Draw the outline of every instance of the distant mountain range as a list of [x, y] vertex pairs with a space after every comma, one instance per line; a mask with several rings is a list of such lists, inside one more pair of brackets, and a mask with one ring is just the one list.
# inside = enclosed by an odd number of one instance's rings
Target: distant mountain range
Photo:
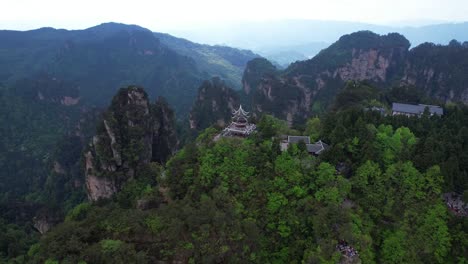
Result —
[[174, 35], [181, 36], [200, 43], [223, 43], [227, 45], [251, 50], [263, 56], [284, 66], [292, 62], [306, 58], [311, 58], [321, 50], [329, 46], [343, 35], [358, 31], [367, 30], [380, 34], [386, 34], [395, 32], [403, 35], [410, 41], [412, 48], [424, 42], [431, 42], [437, 44], [447, 44], [454, 39], [462, 42], [468, 40], [468, 22], [462, 23], [445, 23], [415, 27], [389, 26], [343, 21], [294, 20], [279, 20], [275, 21], [265, 21], [261, 22], [255, 21], [235, 24], [223, 25], [223, 27], [213, 26], [191, 31], [172, 31]]
[[[244, 105], [258, 117], [264, 114], [270, 114], [287, 121], [289, 125], [301, 125], [311, 116], [329, 112], [337, 96], [351, 82], [364, 82], [382, 92], [396, 89], [412, 92], [398, 95], [400, 101], [410, 101], [418, 97], [434, 104], [457, 103], [468, 104], [468, 78], [466, 74], [468, 70], [468, 42], [463, 43], [453, 40], [447, 45], [436, 45], [428, 42], [410, 49], [410, 43], [403, 35], [396, 33], [381, 35], [368, 31], [360, 31], [345, 35], [311, 59], [295, 62], [285, 69], [279, 69], [271, 62], [264, 58], [256, 58], [248, 63], [243, 76], [243, 92], [239, 95]], [[200, 124], [209, 117], [216, 118], [211, 123], [221, 123], [229, 120], [229, 116], [215, 116], [215, 113], [229, 112], [234, 108], [225, 102], [235, 101], [232, 91], [221, 85], [207, 85], [210, 89], [200, 90], [191, 115], [191, 123]], [[210, 125], [205, 123], [202, 128]], [[417, 96], [410, 95], [414, 92]]]
[[220, 46], [201, 45], [165, 34], [155, 33], [139, 26], [114, 23], [107, 23], [83, 30], [59, 30], [51, 28], [44, 28], [28, 31], [0, 31], [0, 83], [4, 83], [6, 87], [14, 86], [16, 82], [26, 79], [36, 79], [38, 75], [48, 75], [52, 78], [72, 83], [78, 87], [79, 93], [74, 98], [86, 104], [105, 105], [118, 88], [129, 85], [140, 85], [145, 87], [151, 97], [164, 96], [178, 113], [187, 114], [197, 90], [202, 81], [213, 76], [219, 76], [234, 87], [240, 88], [240, 82], [243, 70], [248, 61], [259, 56], [249, 51]]

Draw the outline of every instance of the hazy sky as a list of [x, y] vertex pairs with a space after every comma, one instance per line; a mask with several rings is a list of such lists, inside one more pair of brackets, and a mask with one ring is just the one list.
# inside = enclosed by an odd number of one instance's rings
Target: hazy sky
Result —
[[218, 0], [168, 0], [164, 1], [156, 0], [149, 1], [137, 0], [79, 0], [3, 0], [1, 4], [0, 29], [29, 29], [50, 26], [58, 28], [80, 29], [111, 21], [139, 25], [157, 31], [183, 30], [206, 25], [219, 25], [235, 21], [248, 21], [290, 19], [307, 19], [353, 21], [384, 24], [405, 21], [449, 21], [453, 22], [468, 21], [468, 0], [319, 0]]

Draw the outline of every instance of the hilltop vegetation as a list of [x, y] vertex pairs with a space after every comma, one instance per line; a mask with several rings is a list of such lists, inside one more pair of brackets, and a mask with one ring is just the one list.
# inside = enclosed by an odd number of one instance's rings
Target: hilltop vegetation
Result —
[[[448, 47], [426, 44], [408, 52], [409, 42], [399, 34], [379, 36], [370, 32], [361, 32], [345, 36], [311, 60], [296, 63], [282, 72], [266, 59], [256, 58], [248, 62], [242, 79], [244, 88], [241, 93], [231, 89], [228, 81], [216, 78], [201, 82], [210, 72], [223, 71], [229, 76], [245, 63], [250, 53], [222, 47], [201, 46], [168, 36], [160, 41], [153, 33], [135, 26], [108, 24], [82, 31], [43, 29], [26, 33], [0, 32], [10, 36], [1, 49], [11, 69], [0, 63], [5, 84], [0, 86], [0, 150], [0, 211], [0, 263], [153, 263], [157, 262], [210, 263], [465, 263], [468, 252], [467, 218], [446, 207], [442, 194], [455, 192], [468, 198], [468, 108], [450, 100], [464, 101], [464, 45], [453, 41]], [[258, 128], [257, 133], [246, 139], [226, 138], [214, 142], [213, 138], [229, 120], [233, 107], [245, 102]], [[432, 103], [445, 101], [443, 116], [406, 117], [386, 115], [392, 102]], [[282, 153], [279, 144], [284, 135], [308, 135], [313, 140], [322, 140], [332, 146], [319, 157], [309, 156], [304, 144], [293, 145]], [[181, 112], [191, 110], [191, 133], [177, 126], [171, 102]], [[127, 82], [142, 82], [150, 85], [147, 91], [134, 85], [119, 89], [111, 101], [109, 96]], [[109, 107], [105, 111], [89, 108], [93, 100]], [[43, 70], [46, 63], [45, 72], [26, 78], [31, 67]], [[170, 98], [151, 100], [152, 96], [166, 93]], [[40, 42], [45, 50], [34, 60]], [[29, 64], [18, 63], [21, 51]], [[176, 52], [165, 45], [172, 42], [178, 44]], [[16, 46], [21, 50], [10, 54], [5, 51]], [[205, 62], [215, 57], [216, 63]]]
[[[206, 129], [195, 142], [188, 144], [163, 166], [151, 162], [146, 170], [137, 170], [137, 175], [123, 184], [121, 190], [110, 199], [93, 204], [82, 203], [69, 212], [65, 221], [42, 237], [21, 259], [33, 263], [57, 261], [61, 263], [126, 263], [130, 262], [147, 263], [158, 261], [179, 261], [191, 263], [247, 262], [260, 263], [336, 263], [347, 259], [336, 248], [345, 244], [358, 252], [351, 260], [366, 263], [457, 263], [465, 261], [467, 245], [467, 218], [457, 216], [448, 210], [442, 199], [442, 193], [452, 191], [465, 192], [468, 188], [466, 160], [468, 156], [468, 108], [458, 106], [448, 107], [443, 117], [425, 115], [421, 118], [400, 116], [384, 116], [378, 112], [361, 110], [367, 103], [367, 96], [359, 96], [372, 87], [349, 86], [342, 96], [357, 98], [354, 103], [319, 118], [311, 119], [304, 131], [290, 131], [285, 122], [266, 115], [259, 120], [257, 134], [247, 139], [225, 138], [216, 142], [212, 140], [217, 131], [212, 128]], [[281, 134], [314, 133], [333, 147], [319, 157], [310, 156], [301, 145], [293, 145], [283, 153], [278, 148]]]

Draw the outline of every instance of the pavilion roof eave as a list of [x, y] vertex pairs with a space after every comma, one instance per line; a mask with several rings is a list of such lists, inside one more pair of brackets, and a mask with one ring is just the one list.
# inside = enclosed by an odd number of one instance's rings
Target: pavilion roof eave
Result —
[[233, 115], [236, 116], [238, 115], [247, 116], [249, 115], [249, 112], [248, 112], [244, 110], [243, 111], [242, 105], [240, 105], [238, 110], [233, 111]]

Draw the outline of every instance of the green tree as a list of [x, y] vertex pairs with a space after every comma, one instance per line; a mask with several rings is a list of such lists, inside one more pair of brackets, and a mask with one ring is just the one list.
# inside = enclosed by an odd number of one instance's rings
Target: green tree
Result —
[[406, 236], [404, 232], [400, 230], [393, 232], [386, 232], [385, 235], [382, 246], [382, 254], [381, 258], [383, 263], [393, 264], [408, 263], [407, 260], [408, 258], [406, 242]]
[[315, 118], [308, 119], [306, 123], [305, 134], [309, 136], [312, 142], [318, 140], [322, 132], [322, 125], [320, 119], [317, 117], [313, 117]]

